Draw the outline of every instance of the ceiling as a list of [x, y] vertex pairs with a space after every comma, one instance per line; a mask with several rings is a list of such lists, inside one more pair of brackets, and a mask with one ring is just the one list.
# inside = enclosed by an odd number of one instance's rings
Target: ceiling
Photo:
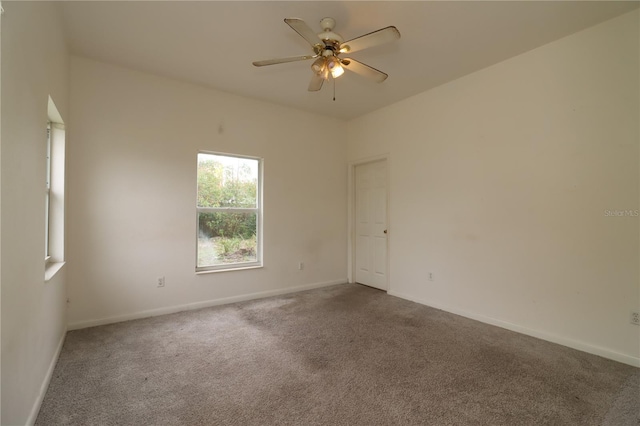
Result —
[[[558, 1], [476, 1], [432, 2], [410, 1], [368, 2], [362, 1], [288, 2], [257, 1], [201, 2], [171, 1], [113, 2], [72, 1], [60, 3], [71, 53], [139, 70], [203, 85], [236, 94], [344, 119], [350, 119], [406, 98], [637, 8], [639, 2], [587, 1], [570, 2]], [[252, 66], [254, 60], [310, 54], [311, 47], [282, 20], [287, 17], [303, 18], [313, 30], [321, 31], [319, 21], [327, 15], [338, 21], [335, 30], [347, 40], [389, 25], [397, 26], [402, 37], [396, 42], [353, 53], [351, 57], [390, 74], [385, 82], [378, 84], [350, 72], [336, 80], [336, 100], [332, 101], [334, 85], [326, 84], [320, 92], [307, 92], [307, 86], [311, 76], [310, 61], [288, 63], [259, 68]]]

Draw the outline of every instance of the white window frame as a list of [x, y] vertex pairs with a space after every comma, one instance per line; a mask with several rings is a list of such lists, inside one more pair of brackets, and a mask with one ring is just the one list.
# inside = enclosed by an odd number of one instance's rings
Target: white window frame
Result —
[[65, 180], [66, 134], [64, 122], [50, 96], [49, 98], [48, 109], [46, 158], [45, 217], [45, 281], [49, 281], [64, 266], [65, 246]]
[[51, 261], [50, 248], [50, 234], [51, 202], [51, 130], [52, 124], [50, 120], [47, 123], [46, 136], [47, 134], [46, 143], [46, 174], [45, 181], [46, 179], [45, 198], [45, 263], [47, 264]]
[[[198, 161], [196, 155], [196, 205], [195, 242], [196, 248], [195, 257], [196, 273], [205, 273], [258, 268], [263, 267], [263, 237], [262, 233], [263, 223], [263, 159], [258, 157], [210, 151], [206, 151], [200, 150], [197, 154], [213, 155], [244, 159], [254, 160], [258, 162], [256, 208], [209, 207], [199, 207], [197, 203], [198, 198], [197, 193]], [[198, 253], [199, 217], [199, 213], [215, 213], [215, 212], [238, 213], [256, 213], [256, 261], [208, 266], [198, 266]]]

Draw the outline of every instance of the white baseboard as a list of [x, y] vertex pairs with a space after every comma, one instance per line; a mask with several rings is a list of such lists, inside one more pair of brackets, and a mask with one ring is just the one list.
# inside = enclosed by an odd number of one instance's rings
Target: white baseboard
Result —
[[455, 314], [485, 323], [496, 326], [558, 344], [606, 358], [636, 367], [640, 367], [640, 358], [620, 353], [604, 348], [561, 336], [546, 332], [527, 328], [516, 324], [445, 305], [438, 302], [422, 300], [405, 294], [393, 291], [388, 291], [388, 294]]
[[348, 279], [344, 279], [322, 282], [259, 292], [230, 297], [210, 300], [143, 311], [122, 315], [98, 319], [81, 321], [69, 324], [68, 329], [73, 330], [114, 323], [162, 315], [185, 311], [238, 302], [269, 297], [319, 288], [346, 283]]
[[32, 408], [26, 423], [27, 426], [32, 426], [35, 422], [38, 414], [51, 380], [53, 373], [54, 369], [62, 349], [64, 341], [66, 336], [67, 330], [65, 329], [60, 339], [55, 352], [51, 360], [47, 371], [44, 379], [42, 383], [36, 400]]

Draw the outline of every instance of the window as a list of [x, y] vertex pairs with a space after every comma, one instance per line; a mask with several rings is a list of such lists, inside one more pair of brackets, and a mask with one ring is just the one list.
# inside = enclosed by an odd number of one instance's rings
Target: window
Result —
[[46, 136], [47, 136], [46, 145], [46, 174], [45, 178], [46, 182], [45, 203], [45, 261], [49, 261], [50, 257], [50, 249], [49, 245], [50, 235], [50, 220], [51, 198], [51, 122], [48, 122]]
[[45, 280], [50, 279], [62, 266], [64, 262], [64, 227], [65, 159], [65, 128], [62, 119], [51, 98], [49, 98], [48, 113], [48, 121], [46, 129], [45, 209], [44, 219], [45, 223]]
[[258, 266], [262, 266], [261, 241], [262, 203], [261, 187], [262, 159], [202, 152], [198, 155], [197, 174], [197, 252], [196, 271], [222, 270]]

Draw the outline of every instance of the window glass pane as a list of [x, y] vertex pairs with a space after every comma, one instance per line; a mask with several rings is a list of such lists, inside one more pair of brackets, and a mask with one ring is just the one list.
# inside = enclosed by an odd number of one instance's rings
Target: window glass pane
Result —
[[45, 258], [49, 257], [50, 253], [49, 246], [49, 233], [50, 211], [50, 194], [47, 190], [45, 197]]
[[257, 216], [256, 212], [243, 213], [215, 212], [213, 213], [198, 213], [198, 220], [199, 229], [198, 238], [198, 267], [214, 266], [257, 261]]
[[46, 188], [49, 189], [51, 188], [51, 123], [47, 123], [47, 145], [46, 168]]
[[258, 160], [218, 155], [199, 153], [198, 158], [198, 207], [220, 207], [257, 208], [258, 168]]
[[45, 211], [45, 259], [50, 256], [49, 239], [50, 206], [51, 174], [51, 123], [47, 123], [47, 142], [46, 149], [47, 147], [46, 162], [46, 188]]

